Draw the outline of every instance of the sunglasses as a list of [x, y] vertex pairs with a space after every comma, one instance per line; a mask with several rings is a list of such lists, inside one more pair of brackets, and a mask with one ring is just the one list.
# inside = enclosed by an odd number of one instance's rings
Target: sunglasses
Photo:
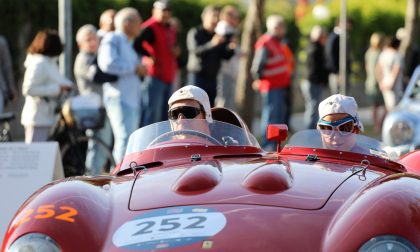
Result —
[[323, 134], [332, 135], [334, 130], [334, 129], [339, 132], [342, 136], [345, 136], [350, 134], [353, 132], [356, 120], [353, 117], [349, 116], [334, 122], [327, 121], [320, 119], [317, 125], [320, 130], [326, 132], [322, 132]]
[[180, 114], [181, 114], [187, 119], [193, 119], [195, 118], [201, 113], [202, 109], [200, 108], [195, 107], [191, 106], [181, 106], [169, 110], [168, 113], [168, 118], [171, 120], [177, 120]]

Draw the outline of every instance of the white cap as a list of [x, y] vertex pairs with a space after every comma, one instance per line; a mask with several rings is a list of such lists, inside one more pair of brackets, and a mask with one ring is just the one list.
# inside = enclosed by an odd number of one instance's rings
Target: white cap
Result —
[[171, 96], [168, 101], [168, 105], [170, 106], [174, 103], [181, 100], [194, 100], [198, 102], [203, 108], [205, 113], [205, 117], [208, 122], [210, 123], [213, 121], [211, 113], [211, 109], [208, 95], [207, 94], [204, 90], [196, 86], [191, 85], [187, 85], [179, 89], [175, 92]]
[[322, 101], [319, 105], [319, 118], [321, 119], [326, 116], [331, 114], [335, 114], [342, 113], [348, 114], [356, 119], [356, 124], [362, 132], [364, 128], [358, 117], [357, 110], [358, 110], [358, 106], [354, 98], [349, 96], [345, 96], [341, 94], [335, 94]]

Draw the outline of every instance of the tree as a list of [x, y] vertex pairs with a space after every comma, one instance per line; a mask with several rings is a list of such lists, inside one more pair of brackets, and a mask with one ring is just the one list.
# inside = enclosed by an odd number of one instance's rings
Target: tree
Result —
[[251, 125], [253, 119], [254, 97], [254, 92], [252, 88], [252, 77], [250, 73], [254, 52], [254, 46], [257, 39], [261, 33], [261, 27], [263, 23], [263, 15], [265, 0], [251, 0], [246, 16], [241, 39], [241, 51], [247, 56], [241, 57], [240, 61], [238, 78], [236, 87], [235, 100], [236, 106], [240, 114], [248, 125]]
[[407, 67], [411, 65], [411, 63], [414, 59], [413, 58], [413, 54], [408, 52], [412, 49], [415, 38], [418, 28], [418, 24], [419, 0], [408, 0], [407, 3], [405, 19], [404, 36], [403, 40], [401, 42], [400, 48], [400, 52], [404, 58], [404, 62]]

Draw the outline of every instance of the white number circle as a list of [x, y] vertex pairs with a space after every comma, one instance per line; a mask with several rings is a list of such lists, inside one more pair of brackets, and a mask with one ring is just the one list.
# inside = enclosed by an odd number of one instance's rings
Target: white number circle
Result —
[[116, 230], [113, 236], [113, 242], [115, 246], [122, 248], [136, 250], [143, 250], [164, 249], [188, 245], [200, 241], [204, 240], [209, 237], [213, 236], [222, 230], [226, 224], [226, 218], [222, 213], [218, 212], [213, 209], [194, 206], [177, 207], [161, 209], [149, 212], [145, 214], [138, 216], [134, 219], [125, 223]]

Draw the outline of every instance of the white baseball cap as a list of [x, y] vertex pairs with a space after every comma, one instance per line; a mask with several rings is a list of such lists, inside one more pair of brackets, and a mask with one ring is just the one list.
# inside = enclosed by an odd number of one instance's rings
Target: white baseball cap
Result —
[[321, 119], [326, 116], [331, 114], [335, 114], [342, 113], [348, 114], [356, 119], [356, 124], [361, 131], [365, 130], [364, 129], [363, 125], [359, 120], [357, 111], [358, 109], [358, 105], [353, 97], [347, 96], [340, 94], [334, 94], [322, 101], [319, 105], [319, 118]]
[[168, 105], [170, 106], [174, 103], [181, 100], [194, 100], [198, 102], [203, 108], [205, 113], [205, 117], [208, 122], [210, 123], [213, 121], [211, 113], [211, 109], [208, 95], [207, 94], [204, 90], [196, 86], [191, 85], [187, 85], [179, 89], [175, 92], [171, 96], [168, 101]]

